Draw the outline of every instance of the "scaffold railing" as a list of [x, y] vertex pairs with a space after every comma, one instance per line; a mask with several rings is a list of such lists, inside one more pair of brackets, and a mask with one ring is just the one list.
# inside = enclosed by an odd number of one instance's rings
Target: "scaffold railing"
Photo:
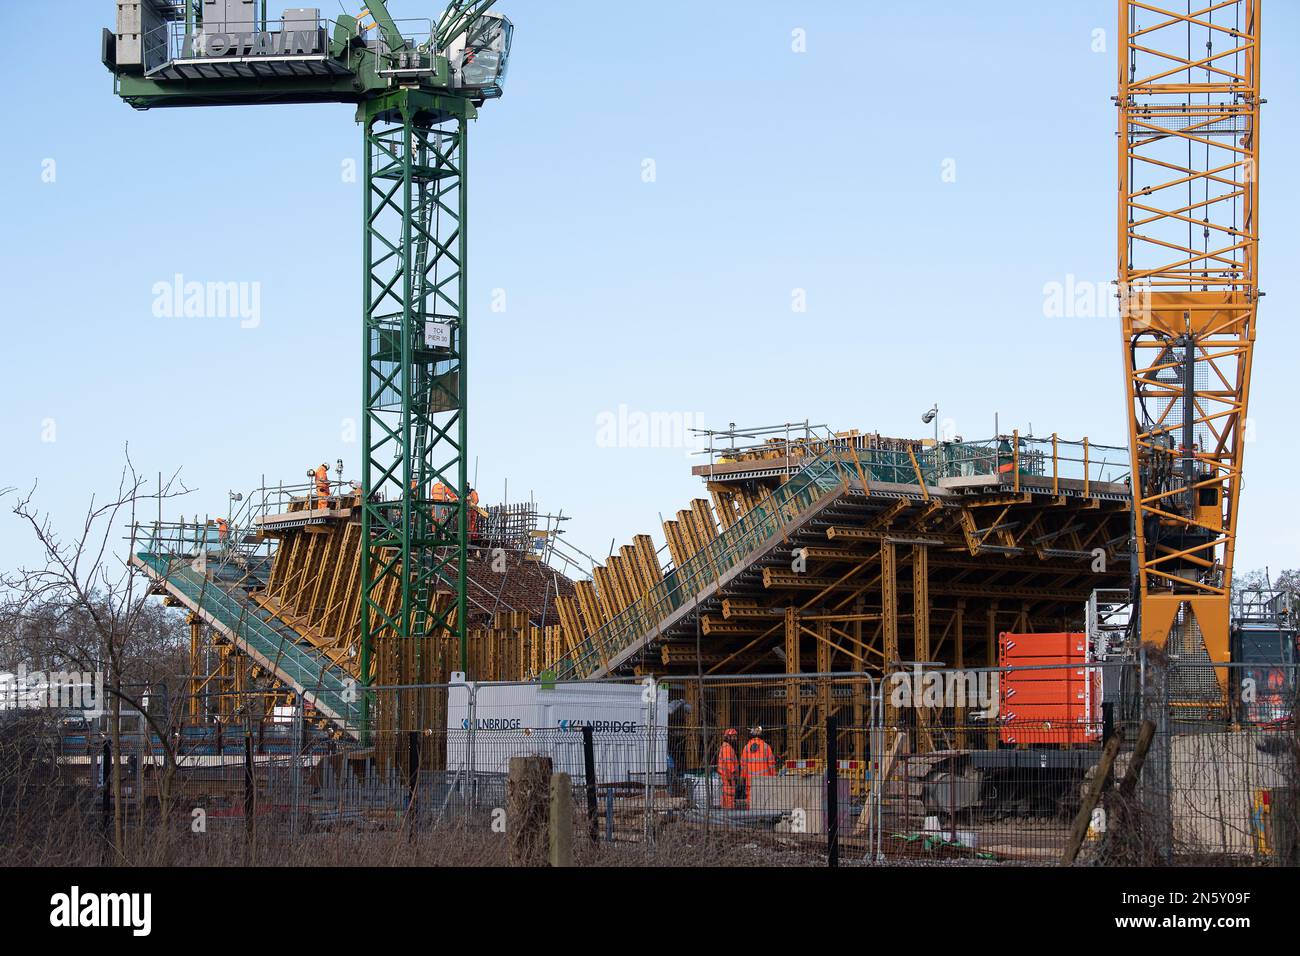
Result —
[[917, 455], [914, 449], [855, 448], [851, 443], [832, 443], [761, 501], [679, 567], [668, 569], [662, 580], [578, 645], [556, 667], [560, 679], [582, 678], [607, 669], [612, 661], [769, 542], [800, 522], [809, 509], [838, 490], [880, 482], [923, 487], [935, 485], [943, 478], [985, 476], [1018, 489], [1022, 473], [1051, 480], [1052, 490], [1060, 492], [1063, 479], [1078, 477], [1085, 495], [1093, 482], [1115, 482], [1123, 478], [1114, 471], [1127, 460], [1125, 450], [1050, 439], [1023, 439], [1016, 435], [980, 443], [947, 444], [928, 449], [929, 455]]

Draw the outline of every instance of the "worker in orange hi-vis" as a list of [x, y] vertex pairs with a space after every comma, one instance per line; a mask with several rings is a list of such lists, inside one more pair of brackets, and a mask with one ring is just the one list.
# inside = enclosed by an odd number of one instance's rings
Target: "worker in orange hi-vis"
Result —
[[479, 495], [475, 489], [471, 488], [468, 496], [467, 519], [467, 529], [471, 539], [477, 539], [479, 535], [480, 525], [480, 516], [478, 507], [479, 501]]
[[744, 781], [747, 797], [752, 800], [752, 779], [756, 777], [776, 776], [777, 772], [775, 756], [771, 747], [762, 738], [762, 726], [757, 726], [750, 729], [750, 737], [741, 754], [740, 761], [741, 776]]
[[219, 543], [224, 544], [228, 538], [229, 525], [227, 520], [220, 517], [216, 519], [216, 525], [218, 532]]
[[738, 734], [735, 728], [727, 728], [717, 755], [717, 769], [722, 785], [721, 808], [732, 809], [736, 807], [736, 792], [740, 766], [735, 747], [738, 740]]
[[323, 463], [314, 471], [316, 493], [318, 501], [317, 505], [318, 509], [324, 509], [328, 507], [327, 499], [330, 493], [329, 467]]

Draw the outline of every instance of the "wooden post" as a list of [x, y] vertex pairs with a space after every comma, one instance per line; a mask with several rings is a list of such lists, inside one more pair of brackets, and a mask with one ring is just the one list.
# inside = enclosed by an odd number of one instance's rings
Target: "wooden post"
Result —
[[551, 867], [571, 867], [573, 863], [573, 806], [571, 777], [566, 773], [556, 773], [551, 777], [549, 826], [550, 862]]
[[548, 858], [548, 803], [552, 765], [550, 757], [532, 756], [510, 757], [507, 784], [507, 808], [508, 861], [510, 866], [544, 866]]
[[1067, 839], [1058, 866], [1070, 866], [1074, 862], [1085, 838], [1091, 821], [1092, 814], [1100, 798], [1107, 780], [1110, 776], [1122, 742], [1122, 733], [1116, 732], [1106, 744], [1099, 762], [1096, 766]]
[[1129, 799], [1134, 793], [1151, 744], [1156, 730], [1155, 722], [1146, 719], [1141, 725], [1133, 753], [1130, 758], [1123, 777], [1118, 788], [1118, 794], [1121, 799]]
[[[869, 785], [865, 788], [863, 806], [854, 833], [863, 832], [868, 828], [872, 810], [872, 789], [881, 788], [882, 797], [887, 792], [886, 788], [904, 745], [904, 734], [887, 728], [872, 731], [872, 755], [876, 768]], [[891, 740], [887, 747], [876, 745], [887, 739]]]

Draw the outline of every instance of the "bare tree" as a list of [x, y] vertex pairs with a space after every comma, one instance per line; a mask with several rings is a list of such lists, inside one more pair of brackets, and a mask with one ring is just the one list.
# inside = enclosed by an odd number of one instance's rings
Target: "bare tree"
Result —
[[152, 492], [131, 461], [128, 447], [116, 491], [102, 500], [93, 495], [79, 528], [67, 535], [57, 531], [49, 514], [35, 505], [35, 486], [24, 495], [9, 489], [0, 496], [11, 499], [13, 514], [30, 530], [41, 552], [41, 564], [0, 576], [0, 584], [7, 592], [3, 616], [11, 635], [6, 655], [23, 654], [45, 666], [69, 666], [104, 675], [104, 689], [110, 701], [110, 729], [113, 757], [106, 782], [111, 788], [114, 808], [113, 847], [119, 857], [125, 857], [121, 767], [123, 707], [138, 713], [161, 742], [165, 766], [159, 792], [164, 816], [168, 809], [171, 786], [177, 771], [176, 751], [167, 716], [146, 705], [158, 664], [154, 652], [166, 625], [160, 627], [159, 610], [148, 598], [150, 593], [119, 548], [125, 529], [135, 529], [143, 502], [155, 503], [189, 493], [176, 472]]

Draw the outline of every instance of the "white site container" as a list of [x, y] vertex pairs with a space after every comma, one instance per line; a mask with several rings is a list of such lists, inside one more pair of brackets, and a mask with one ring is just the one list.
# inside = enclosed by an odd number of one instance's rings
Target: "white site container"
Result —
[[591, 724], [597, 783], [644, 782], [648, 765], [655, 783], [662, 783], [668, 766], [667, 741], [668, 692], [662, 685], [649, 692], [646, 685], [585, 682], [512, 684], [479, 684], [454, 680], [448, 692], [448, 769], [506, 775], [511, 756], [543, 755], [552, 758], [552, 771], [568, 773], [576, 784], [586, 783], [582, 727]]

